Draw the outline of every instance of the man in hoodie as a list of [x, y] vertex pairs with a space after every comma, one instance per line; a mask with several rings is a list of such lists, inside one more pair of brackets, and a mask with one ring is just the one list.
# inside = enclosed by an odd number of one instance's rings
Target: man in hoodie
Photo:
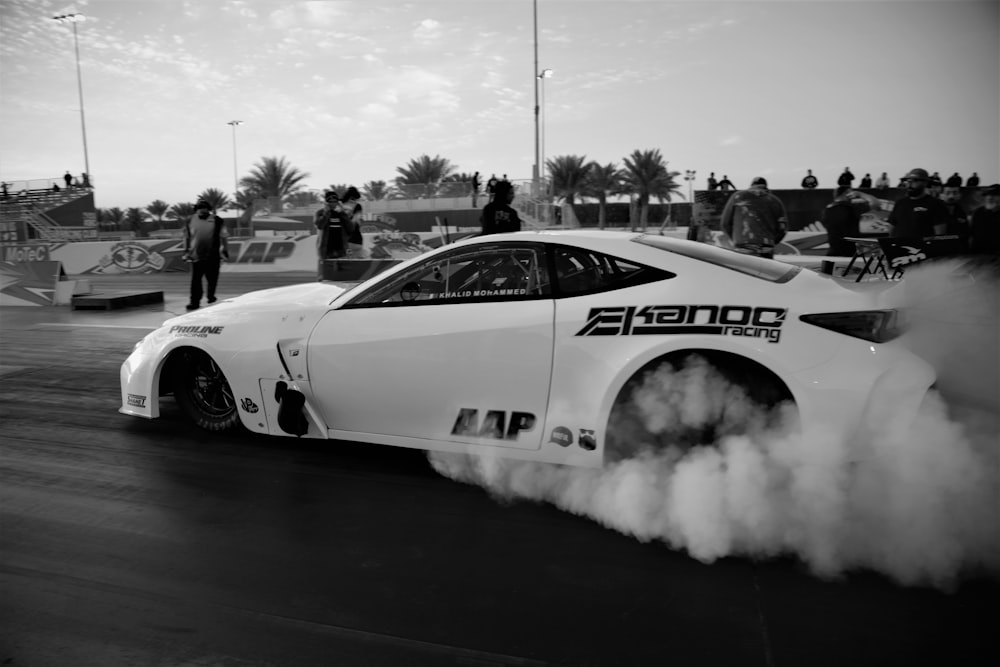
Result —
[[495, 187], [493, 199], [483, 208], [481, 216], [482, 235], [521, 231], [521, 221], [516, 211], [510, 205], [514, 198], [513, 186], [508, 180], [498, 181]]
[[852, 257], [855, 253], [855, 243], [846, 239], [860, 236], [860, 225], [861, 215], [870, 208], [868, 201], [849, 188], [839, 187], [836, 191], [833, 201], [824, 208], [822, 222], [827, 231], [828, 237], [828, 246], [827, 256]]
[[729, 199], [722, 213], [721, 222], [722, 231], [729, 237], [737, 250], [762, 257], [773, 258], [775, 246], [784, 238], [788, 227], [788, 219], [783, 202], [768, 190], [766, 180], [762, 177], [755, 177], [749, 189], [736, 192]]

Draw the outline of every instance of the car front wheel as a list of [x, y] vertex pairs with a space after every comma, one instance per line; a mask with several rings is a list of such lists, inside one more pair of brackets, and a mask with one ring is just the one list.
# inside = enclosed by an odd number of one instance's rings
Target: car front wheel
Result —
[[203, 351], [194, 349], [180, 351], [181, 356], [173, 368], [173, 387], [176, 400], [182, 409], [197, 426], [210, 431], [221, 431], [235, 427], [239, 422], [235, 397], [221, 369], [211, 357]]

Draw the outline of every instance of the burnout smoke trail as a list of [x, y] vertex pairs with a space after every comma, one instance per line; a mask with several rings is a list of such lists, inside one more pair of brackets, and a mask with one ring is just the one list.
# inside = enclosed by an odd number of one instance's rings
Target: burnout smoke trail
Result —
[[[929, 585], [948, 590], [968, 575], [1000, 576], [1000, 523], [995, 520], [1000, 501], [1000, 447], [995, 423], [956, 419], [938, 390], [928, 393], [913, 424], [900, 424], [890, 419], [842, 431], [802, 436], [791, 414], [768, 415], [704, 363], [658, 373], [633, 396], [635, 414], [642, 415], [644, 429], [655, 434], [678, 425], [699, 429], [710, 419], [719, 423], [736, 414], [753, 413], [759, 417], [747, 433], [720, 437], [716, 442], [683, 451], [676, 447], [644, 448], [595, 470], [472, 456], [435, 453], [428, 455], [436, 470], [453, 479], [482, 486], [499, 498], [542, 500], [644, 541], [661, 541], [707, 563], [732, 554], [763, 558], [794, 553], [820, 577], [834, 577], [857, 568], [878, 571], [905, 585]], [[933, 343], [940, 357], [948, 360], [947, 348], [997, 338], [994, 316], [992, 332], [975, 331], [955, 340], [940, 323], [964, 321], [971, 303], [982, 317], [982, 304], [996, 303], [996, 282], [988, 281], [964, 288], [963, 299], [948, 298], [953, 312], [936, 309], [932, 324], [923, 323], [918, 312], [908, 343], [914, 350]], [[909, 306], [926, 306], [927, 289], [913, 290], [920, 298]], [[613, 424], [610, 428], [636, 433], [635, 424]]]

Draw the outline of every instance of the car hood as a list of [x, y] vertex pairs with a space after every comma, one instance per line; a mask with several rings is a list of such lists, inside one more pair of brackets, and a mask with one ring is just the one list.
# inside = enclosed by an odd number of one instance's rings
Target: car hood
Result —
[[345, 292], [345, 288], [330, 283], [314, 282], [256, 291], [224, 300], [210, 306], [167, 320], [163, 326], [187, 326], [231, 324], [254, 322], [262, 323], [288, 320], [290, 315], [294, 315], [296, 320], [304, 324], [312, 322], [328, 310], [331, 302]]

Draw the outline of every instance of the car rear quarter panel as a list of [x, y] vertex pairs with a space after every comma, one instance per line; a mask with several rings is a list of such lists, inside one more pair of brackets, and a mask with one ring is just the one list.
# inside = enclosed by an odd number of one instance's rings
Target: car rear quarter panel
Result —
[[[810, 402], [810, 389], [799, 380], [802, 371], [825, 364], [835, 357], [845, 343], [846, 337], [799, 322], [800, 288], [791, 283], [776, 284], [722, 269], [705, 270], [698, 266], [684, 266], [679, 262], [674, 266], [677, 276], [666, 281], [594, 295], [556, 300], [555, 345], [550, 407], [544, 433], [548, 435], [561, 426], [570, 429], [576, 440], [580, 431], [594, 431], [599, 451], [603, 446], [608, 416], [618, 394], [627, 381], [649, 362], [675, 352], [694, 350], [712, 350], [730, 353], [751, 359], [770, 369], [788, 386], [798, 404]], [[735, 306], [738, 312], [760, 307], [788, 310], [776, 340], [753, 335], [691, 333], [640, 335], [622, 330], [614, 335], [585, 335], [590, 323], [606, 308], [641, 308], [645, 306], [692, 306]], [[546, 447], [561, 446], [545, 438]], [[573, 459], [587, 459], [582, 453]]]

